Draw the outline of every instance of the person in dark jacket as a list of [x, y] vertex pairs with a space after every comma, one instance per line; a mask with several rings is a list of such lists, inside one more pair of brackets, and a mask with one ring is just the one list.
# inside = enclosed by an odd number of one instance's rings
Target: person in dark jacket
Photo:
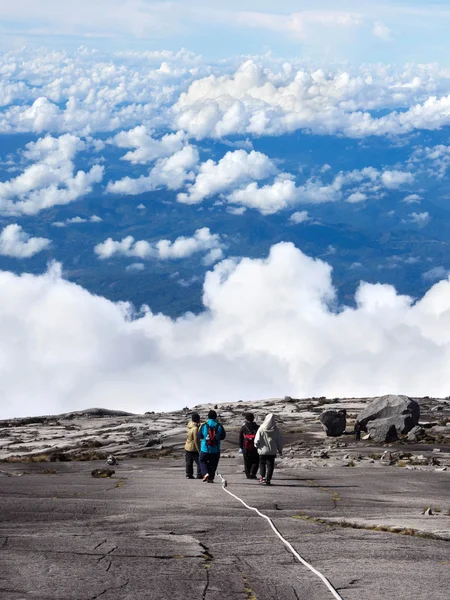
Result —
[[217, 422], [217, 414], [215, 410], [210, 410], [208, 414], [208, 420], [200, 427], [198, 435], [200, 442], [200, 456], [199, 458], [201, 470], [203, 477], [203, 482], [213, 483], [220, 456], [220, 442], [225, 439], [226, 433], [223, 426]]
[[194, 479], [194, 470], [193, 465], [196, 464], [197, 478], [201, 479], [199, 460], [199, 447], [198, 432], [200, 425], [200, 417], [198, 413], [193, 413], [191, 416], [191, 420], [187, 426], [187, 438], [185, 446], [186, 477], [189, 479]]
[[255, 437], [259, 426], [254, 421], [254, 414], [249, 412], [244, 414], [245, 419], [245, 423], [242, 427], [239, 434], [239, 443], [240, 449], [243, 453], [245, 473], [248, 479], [256, 479], [259, 465], [259, 455], [254, 443]]

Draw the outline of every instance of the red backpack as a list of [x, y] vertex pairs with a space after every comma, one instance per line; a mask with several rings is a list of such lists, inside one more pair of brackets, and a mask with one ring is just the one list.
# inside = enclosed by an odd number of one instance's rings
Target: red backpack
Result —
[[246, 452], [254, 452], [255, 450], [254, 441], [256, 436], [256, 432], [246, 432], [248, 433], [243, 433], [243, 450]]
[[218, 433], [219, 424], [215, 427], [212, 427], [206, 423], [207, 428], [206, 445], [209, 447], [217, 447], [219, 442]]

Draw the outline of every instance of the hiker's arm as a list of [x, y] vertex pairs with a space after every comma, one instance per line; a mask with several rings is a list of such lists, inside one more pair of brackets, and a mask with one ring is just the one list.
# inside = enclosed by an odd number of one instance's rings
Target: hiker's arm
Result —
[[203, 424], [199, 429], [197, 435], [197, 439], [201, 440], [202, 439], [204, 438], [203, 429]]
[[226, 437], [226, 433], [225, 429], [222, 425], [220, 426], [222, 431], [221, 436], [221, 438], [219, 439], [224, 440]]
[[197, 430], [197, 431], [194, 435], [194, 441], [197, 452], [200, 452], [199, 437], [199, 430]]
[[260, 433], [259, 428], [255, 435], [254, 444], [255, 448], [257, 448], [259, 447], [260, 437]]

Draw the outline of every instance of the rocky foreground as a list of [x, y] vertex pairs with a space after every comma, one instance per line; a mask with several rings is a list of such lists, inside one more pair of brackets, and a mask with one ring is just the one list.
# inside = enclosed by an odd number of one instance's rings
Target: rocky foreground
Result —
[[[174, 600], [223, 598], [227, 600], [325, 600], [333, 597], [320, 580], [295, 559], [275, 536], [265, 520], [249, 510], [219, 486], [184, 478], [183, 449], [188, 413], [194, 409], [204, 417], [212, 405], [202, 405], [176, 412], [139, 415], [96, 409], [62, 415], [0, 421], [0, 597], [4, 600], [129, 600]], [[256, 402], [217, 405], [217, 411], [228, 433], [219, 468], [229, 484], [227, 489], [268, 516], [301, 556], [327, 577], [343, 600], [375, 600], [387, 598], [448, 600], [450, 581], [448, 558], [450, 535], [450, 402], [446, 399], [391, 397], [374, 403], [374, 399], [272, 399]], [[254, 412], [259, 422], [269, 412], [276, 414], [287, 444], [278, 462], [271, 488], [244, 479], [236, 438], [246, 410]], [[112, 453], [117, 459], [109, 478], [92, 478], [93, 470], [106, 467], [106, 457]]]

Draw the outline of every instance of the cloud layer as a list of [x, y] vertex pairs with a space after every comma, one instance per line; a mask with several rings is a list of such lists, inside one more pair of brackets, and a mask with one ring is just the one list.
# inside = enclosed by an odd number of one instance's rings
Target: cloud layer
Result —
[[337, 306], [330, 268], [325, 262], [309, 258], [288, 242], [273, 246], [266, 259], [224, 260], [205, 276], [203, 300], [206, 310], [197, 316], [190, 314], [176, 320], [146, 310], [137, 315], [127, 303], [114, 304], [64, 280], [57, 264], [41, 276], [0, 272], [0, 356], [2, 396], [1, 417], [59, 412], [97, 406], [137, 411], [172, 409], [205, 401], [229, 401], [274, 396], [364, 396], [391, 393], [445, 396], [448, 391], [448, 373], [450, 365], [450, 281], [437, 282], [419, 302], [398, 294], [391, 286], [362, 283], [356, 294], [356, 308]]

